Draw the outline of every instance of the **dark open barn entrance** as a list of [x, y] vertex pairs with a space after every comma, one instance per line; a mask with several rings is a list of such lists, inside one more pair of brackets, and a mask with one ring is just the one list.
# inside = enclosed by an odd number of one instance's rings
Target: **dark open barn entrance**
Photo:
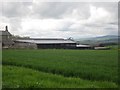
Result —
[[66, 49], [74, 49], [76, 45], [75, 43], [66, 43], [68, 44], [64, 43], [59, 43], [55, 44], [37, 44], [37, 47], [40, 49], [49, 49], [53, 48], [58, 49], [63, 49], [61, 48]]

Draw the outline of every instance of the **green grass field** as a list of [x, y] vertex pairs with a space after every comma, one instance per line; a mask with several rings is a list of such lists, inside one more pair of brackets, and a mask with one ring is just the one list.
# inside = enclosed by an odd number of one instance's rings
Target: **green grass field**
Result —
[[[94, 87], [98, 88], [102, 88], [117, 87], [117, 80], [118, 58], [118, 54], [117, 50], [72, 50], [52, 49], [47, 49], [41, 50], [43, 49], [39, 50], [3, 50], [3, 62], [2, 60], [3, 68], [3, 88], [6, 87], [29, 87], [27, 88], [36, 87], [50, 87], [54, 88], [59, 87], [67, 87], [67, 88], [71, 87], [76, 88], [76, 87], [89, 88]], [[24, 78], [21, 76], [25, 76]]]

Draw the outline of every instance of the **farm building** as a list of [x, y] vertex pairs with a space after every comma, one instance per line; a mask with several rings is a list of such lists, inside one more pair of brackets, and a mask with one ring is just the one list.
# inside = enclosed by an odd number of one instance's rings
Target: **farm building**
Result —
[[77, 44], [76, 47], [78, 49], [93, 49], [93, 47], [89, 45], [85, 45]]
[[5, 30], [0, 31], [0, 35], [1, 39], [0, 42], [2, 45], [2, 47], [7, 47], [7, 48], [12, 46], [14, 43], [12, 40], [12, 34], [8, 31], [8, 27], [6, 25]]
[[27, 43], [28, 46], [32, 46], [31, 45], [35, 48], [43, 48], [41, 49], [54, 48], [58, 49], [61, 48], [68, 49], [72, 49], [76, 48], [76, 42], [72, 40], [65, 39], [51, 38], [43, 38], [39, 39], [35, 38], [37, 39], [27, 39], [29, 40], [25, 39], [21, 40], [16, 40], [15, 43], [19, 46], [25, 46]]
[[13, 38], [12, 34], [8, 31], [8, 27], [6, 25], [5, 30], [0, 31], [0, 35], [2, 38], [2, 40], [0, 40], [0, 44], [1, 43], [3, 48], [26, 48], [41, 49], [53, 49], [51, 48], [56, 49], [91, 49], [93, 48], [89, 45], [81, 45], [72, 39], [55, 38], [20, 38], [22, 37], [18, 38]]
[[63, 49], [61, 48], [66, 49], [93, 49], [93, 47], [89, 45], [83, 45], [76, 43], [76, 41], [68, 39], [56, 38], [33, 38], [35, 39], [29, 38], [31, 39], [20, 39], [13, 42], [15, 42], [15, 46], [17, 47], [26, 48], [34, 48], [38, 49], [36, 48], [41, 49], [53, 49], [51, 48], [59, 49]]
[[111, 48], [107, 47], [103, 47], [105, 46], [101, 47], [94, 47], [95, 50], [109, 50]]

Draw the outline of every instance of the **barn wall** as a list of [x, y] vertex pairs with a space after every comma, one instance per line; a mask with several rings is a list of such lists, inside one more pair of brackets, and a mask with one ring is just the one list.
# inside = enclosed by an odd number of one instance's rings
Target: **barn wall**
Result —
[[39, 48], [44, 49], [53, 49], [51, 48], [59, 49], [63, 49], [61, 48], [66, 49], [68, 48], [69, 49], [76, 48], [76, 44], [74, 43], [69, 43], [71, 44], [67, 43], [69, 44], [63, 43], [61, 44], [37, 44], [37, 48], [41, 49]]
[[76, 49], [95, 49], [92, 47], [76, 47]]
[[37, 49], [37, 45], [33, 43], [29, 43], [19, 42], [15, 42], [14, 46], [12, 47], [15, 48], [26, 48], [33, 49]]

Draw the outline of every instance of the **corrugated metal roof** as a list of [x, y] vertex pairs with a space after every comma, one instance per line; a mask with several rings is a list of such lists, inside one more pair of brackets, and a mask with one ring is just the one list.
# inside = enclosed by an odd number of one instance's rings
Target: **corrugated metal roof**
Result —
[[98, 50], [107, 49], [111, 49], [108, 47], [96, 47], [94, 49]]
[[35, 40], [65, 40], [62, 38], [30, 38], [28, 39]]
[[92, 47], [89, 45], [76, 45], [76, 47]]
[[68, 43], [77, 43], [74, 41], [65, 39], [61, 40], [63, 39], [58, 40], [52, 39], [54, 40], [50, 39], [49, 40], [45, 39], [47, 40], [42, 39], [40, 40], [15, 40], [18, 42], [33, 43], [40, 44], [55, 44]]

